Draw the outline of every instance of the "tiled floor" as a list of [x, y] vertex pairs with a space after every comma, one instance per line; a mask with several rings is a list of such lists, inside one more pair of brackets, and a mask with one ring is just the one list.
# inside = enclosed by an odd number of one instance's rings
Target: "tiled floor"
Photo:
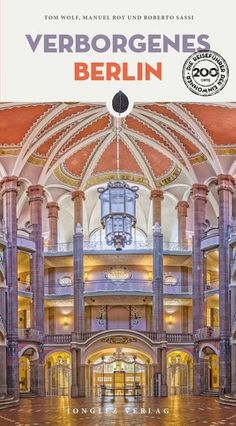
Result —
[[171, 425], [176, 426], [217, 426], [223, 425], [236, 426], [236, 409], [233, 407], [227, 407], [220, 405], [214, 397], [180, 397], [152, 398], [139, 402], [129, 401], [125, 402], [121, 399], [117, 398], [114, 403], [108, 401], [101, 405], [101, 401], [88, 399], [69, 399], [65, 397], [54, 397], [26, 399], [22, 400], [19, 407], [9, 409], [0, 411], [0, 426], [56, 426], [60, 425], [65, 426], [72, 426], [77, 425], [90, 426], [145, 426], [154, 425], [167, 426]]

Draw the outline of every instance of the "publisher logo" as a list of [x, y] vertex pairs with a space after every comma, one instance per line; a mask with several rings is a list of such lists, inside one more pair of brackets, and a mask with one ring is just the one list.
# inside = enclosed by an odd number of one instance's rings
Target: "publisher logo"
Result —
[[226, 62], [222, 56], [214, 51], [209, 50], [207, 51], [199, 51], [194, 53], [185, 61], [182, 72], [183, 80], [188, 89], [197, 95], [202, 96], [211, 96], [216, 94], [222, 90], [225, 86], [228, 80], [229, 75], [229, 71], [228, 66]]

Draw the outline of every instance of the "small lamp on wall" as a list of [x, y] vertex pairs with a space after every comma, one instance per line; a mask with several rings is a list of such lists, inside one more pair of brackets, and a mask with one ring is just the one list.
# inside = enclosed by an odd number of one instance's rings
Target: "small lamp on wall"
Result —
[[64, 315], [64, 326], [68, 326], [68, 316], [66, 315]]
[[173, 323], [173, 316], [174, 315], [170, 314], [168, 316], [168, 325], [172, 325]]

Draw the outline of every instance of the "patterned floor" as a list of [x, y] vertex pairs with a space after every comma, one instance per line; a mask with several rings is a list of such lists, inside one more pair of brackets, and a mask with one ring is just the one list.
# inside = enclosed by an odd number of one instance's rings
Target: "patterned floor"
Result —
[[150, 398], [139, 402], [129, 401], [125, 402], [121, 399], [117, 398], [114, 404], [108, 401], [101, 405], [101, 401], [88, 399], [69, 399], [65, 397], [55, 397], [24, 399], [18, 407], [0, 411], [0, 426], [56, 426], [60, 425], [65, 426], [72, 426], [77, 425], [90, 426], [141, 426], [150, 425], [167, 426], [171, 425], [176, 426], [198, 426], [202, 425], [211, 426], [225, 425], [236, 426], [236, 409], [233, 407], [228, 407], [220, 405], [215, 397], [180, 397], [176, 396], [167, 398]]

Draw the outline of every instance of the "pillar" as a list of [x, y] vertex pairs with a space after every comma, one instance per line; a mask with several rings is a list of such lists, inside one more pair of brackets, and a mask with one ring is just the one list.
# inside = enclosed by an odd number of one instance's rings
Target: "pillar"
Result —
[[[232, 367], [231, 372], [232, 377], [231, 382], [231, 392], [232, 392], [236, 393], [236, 331], [232, 337], [231, 356], [231, 363]], [[233, 327], [236, 323], [236, 286], [235, 282], [233, 282], [230, 287], [231, 293], [231, 323]]]
[[58, 242], [58, 213], [60, 209], [58, 203], [56, 202], [48, 202], [46, 208], [47, 206], [48, 211], [49, 227], [49, 238], [48, 243], [49, 247], [56, 247]]
[[232, 361], [231, 366], [232, 364], [232, 374], [231, 391], [232, 393], [236, 393], [236, 342], [234, 339], [232, 342], [231, 353]]
[[152, 200], [153, 222], [153, 226], [156, 222], [157, 223], [160, 225], [161, 225], [161, 220], [162, 208], [161, 210], [162, 205], [162, 201], [164, 198], [163, 193], [164, 192], [158, 189], [154, 189], [156, 190], [152, 190], [151, 193], [150, 199]]
[[7, 395], [7, 372], [6, 367], [7, 363], [6, 352], [6, 343], [4, 342], [0, 342], [0, 372], [1, 370], [0, 379], [0, 397], [3, 396]]
[[203, 253], [201, 250], [201, 240], [203, 236], [206, 217], [206, 206], [208, 190], [207, 185], [197, 184], [192, 185], [192, 194], [194, 205], [194, 226], [193, 249], [193, 317], [193, 332], [196, 332], [197, 329], [204, 327], [204, 264]]
[[18, 291], [17, 268], [17, 228], [16, 207], [17, 203], [18, 181], [17, 177], [13, 176], [11, 177], [6, 177], [1, 181], [1, 185], [3, 202], [3, 213], [7, 231], [6, 263], [6, 274], [7, 296], [7, 308], [6, 323], [8, 343], [7, 348], [7, 383], [8, 393], [15, 396], [19, 396], [19, 382], [18, 359]]
[[6, 329], [6, 322], [7, 318], [6, 316], [7, 308], [6, 304], [7, 298], [7, 286], [3, 285], [5, 286], [0, 286], [0, 316], [4, 326]]
[[42, 213], [43, 197], [44, 191], [42, 185], [33, 185], [28, 188], [27, 194], [29, 198], [30, 212], [30, 221], [32, 228], [32, 237], [35, 243], [36, 251], [32, 254], [31, 265], [31, 286], [33, 294], [32, 310], [31, 323], [31, 327], [39, 331], [43, 334], [44, 330], [44, 257], [43, 248], [42, 225]]
[[71, 397], [78, 397], [78, 385], [77, 368], [77, 352], [76, 348], [72, 348], [71, 351], [71, 355], [72, 373], [72, 378], [71, 393]]
[[[204, 287], [205, 283], [204, 272], [204, 258], [203, 253], [201, 250], [201, 240], [203, 236], [206, 217], [206, 208], [208, 189], [206, 185], [200, 184], [193, 184], [192, 189], [192, 194], [194, 206], [194, 229], [193, 244], [192, 267], [192, 271], [193, 277], [192, 281], [193, 291], [192, 301], [193, 305], [193, 333], [204, 326]], [[200, 377], [201, 377], [200, 370], [199, 343], [195, 341], [194, 346], [193, 360], [194, 368], [194, 376], [193, 391], [195, 395], [199, 395], [201, 393], [202, 389]]]
[[161, 372], [162, 376], [161, 387], [161, 395], [162, 397], [166, 397], [168, 396], [167, 381], [167, 352], [166, 347], [163, 347], [161, 351]]
[[44, 359], [43, 346], [44, 345], [40, 344], [38, 350], [39, 354], [39, 358], [35, 360], [30, 360], [30, 390], [38, 396], [42, 396], [41, 397], [45, 396], [45, 373], [44, 368], [45, 370]]
[[156, 224], [153, 231], [153, 290], [152, 313], [152, 330], [155, 332], [163, 332], [163, 236], [161, 232], [160, 225]]
[[73, 237], [73, 257], [74, 267], [73, 265], [74, 273], [74, 331], [81, 333], [85, 331], [85, 315], [84, 296], [84, 292], [83, 269], [83, 232], [81, 226], [77, 225], [76, 231]]
[[189, 205], [186, 201], [179, 201], [176, 206], [178, 221], [178, 241], [179, 245], [181, 248], [185, 248], [187, 247], [187, 243], [186, 226], [187, 212]]
[[219, 200], [219, 300], [220, 322], [220, 389], [224, 388], [225, 392], [231, 392], [231, 350], [230, 346], [231, 328], [230, 301], [230, 291], [229, 287], [230, 275], [230, 250], [228, 242], [230, 232], [230, 228], [232, 224], [232, 199], [235, 185], [235, 181], [233, 177], [229, 175], [222, 175], [224, 174], [218, 176], [217, 180]]
[[71, 350], [72, 358], [71, 356], [72, 362], [72, 380], [71, 393], [71, 397], [84, 397], [85, 395], [85, 376], [86, 366], [81, 363], [81, 350], [80, 348], [72, 347]]
[[56, 292], [56, 272], [55, 267], [51, 267], [53, 268], [48, 268], [48, 293], [51, 294], [55, 294]]
[[74, 220], [75, 228], [77, 224], [80, 224], [83, 228], [83, 201], [85, 200], [85, 196], [83, 191], [79, 190], [75, 190], [77, 191], [72, 192], [72, 200], [74, 203]]

